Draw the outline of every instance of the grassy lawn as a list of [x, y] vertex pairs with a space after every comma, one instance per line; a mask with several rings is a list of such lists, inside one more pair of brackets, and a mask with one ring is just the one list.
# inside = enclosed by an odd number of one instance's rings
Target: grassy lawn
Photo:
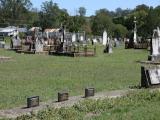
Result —
[[139, 85], [140, 79], [140, 65], [134, 61], [141, 60], [146, 60], [148, 53], [146, 50], [132, 50], [134, 49], [125, 50], [124, 47], [114, 48], [114, 53], [109, 55], [110, 54], [102, 54], [103, 49], [100, 45], [97, 48], [97, 56], [88, 58], [80, 57], [82, 58], [60, 57], [52, 56], [38, 55], [16, 54], [15, 52], [11, 51], [0, 50], [0, 55], [13, 57], [13, 60], [8, 62], [0, 63], [0, 109], [5, 109], [14, 107], [26, 104], [26, 98], [30, 96], [39, 95], [42, 102], [51, 99], [57, 99], [57, 92], [63, 90], [68, 90], [71, 96], [75, 95], [79, 95], [83, 94], [84, 88], [88, 86], [92, 86], [96, 88], [96, 91], [101, 91], [119, 89], [125, 89], [133, 85]]
[[120, 98], [114, 99], [94, 100], [86, 100], [78, 104], [77, 104], [70, 108], [63, 108], [57, 109], [49, 108], [45, 110], [41, 111], [36, 115], [32, 113], [32, 116], [22, 116], [16, 119], [17, 120], [159, 120], [160, 116], [159, 111], [160, 113], [160, 92], [156, 91], [152, 92], [146, 91], [141, 91], [132, 93], [126, 96]]

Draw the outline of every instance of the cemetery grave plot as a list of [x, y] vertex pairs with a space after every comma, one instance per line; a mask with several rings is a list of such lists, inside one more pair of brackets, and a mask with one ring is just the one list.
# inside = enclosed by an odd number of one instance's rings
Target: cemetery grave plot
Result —
[[86, 57], [91, 56], [95, 56], [96, 52], [96, 48], [95, 46], [91, 46], [87, 45], [85, 37], [85, 33], [81, 32], [83, 33], [77, 32], [79, 33], [73, 33], [65, 32], [65, 33], [62, 37], [63, 39], [62, 40], [58, 39], [54, 39], [54, 44], [52, 45], [50, 45], [49, 53], [50, 55], [67, 56], [78, 57], [82, 56]]
[[159, 40], [160, 36], [160, 31], [158, 27], [155, 31], [154, 29], [153, 36], [153, 38], [152, 38], [150, 46], [151, 50], [150, 54], [148, 58], [149, 61], [143, 62], [142, 61], [143, 65], [141, 67], [141, 86], [144, 87], [148, 88], [153, 87], [159, 86], [160, 84], [160, 61], [159, 57], [160, 53], [159, 55], [160, 51], [159, 53], [160, 43], [159, 45], [160, 39]]
[[85, 32], [81, 32], [75, 33], [65, 32], [65, 30], [63, 27], [56, 29], [47, 29], [43, 32], [40, 31], [40, 28], [34, 27], [28, 32], [28, 35], [21, 40], [20, 39], [18, 36], [13, 36], [11, 43], [11, 48], [17, 52], [18, 53], [24, 53], [37, 54], [41, 54], [67, 56], [71, 56], [75, 57], [86, 56], [84, 57], [91, 56], [95, 56], [96, 52], [96, 50], [95, 46], [88, 46], [87, 43], [85, 36]]
[[67, 46], [63, 49], [64, 50], [60, 52], [58, 51], [52, 50], [56, 47], [58, 46], [52, 46], [50, 51], [49, 52], [50, 55], [66, 56], [76, 57], [85, 56], [83, 57], [95, 56], [96, 54], [96, 47], [94, 46], [95, 47], [91, 46]]
[[31, 96], [35, 96], [36, 95], [41, 97], [41, 101], [46, 101], [53, 98], [57, 98], [57, 93], [65, 88], [70, 91], [70, 96], [80, 95], [80, 94], [84, 93], [84, 89], [88, 86], [92, 86], [96, 88], [96, 92], [107, 90], [123, 89], [127, 88], [132, 85], [136, 85], [139, 84], [140, 76], [140, 65], [134, 62], [137, 60], [145, 60], [148, 55], [147, 51], [141, 51], [137, 52], [131, 49], [125, 50], [124, 51], [123, 46], [116, 49], [114, 49], [114, 54], [103, 54], [102, 50], [104, 46], [96, 46], [97, 57], [90, 58], [86, 58], [82, 57], [73, 59], [73, 58], [62, 56], [63, 57], [56, 56], [52, 57], [50, 56], [28, 55], [21, 55], [11, 51], [0, 50], [0, 54], [4, 56], [9, 56], [17, 60], [13, 62], [8, 62], [4, 64], [0, 64], [0, 77], [1, 75], [0, 82], [0, 97], [0, 109], [4, 109], [16, 107], [26, 104], [26, 99]]
[[154, 66], [156, 65], [151, 65], [151, 64], [147, 66], [142, 66], [141, 69], [141, 87], [151, 88], [152, 87], [159, 87], [160, 85], [160, 67], [159, 69], [160, 66], [158, 65]]

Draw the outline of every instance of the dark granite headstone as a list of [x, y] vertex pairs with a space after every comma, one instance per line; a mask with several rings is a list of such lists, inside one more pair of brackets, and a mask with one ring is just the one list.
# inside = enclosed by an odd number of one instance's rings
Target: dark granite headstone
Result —
[[58, 95], [58, 102], [67, 101], [69, 97], [69, 93], [67, 92], [59, 92]]
[[35, 97], [31, 97], [27, 98], [27, 107], [29, 108], [39, 106], [39, 96], [33, 96]]
[[85, 97], [89, 97], [94, 96], [95, 90], [94, 88], [85, 88]]

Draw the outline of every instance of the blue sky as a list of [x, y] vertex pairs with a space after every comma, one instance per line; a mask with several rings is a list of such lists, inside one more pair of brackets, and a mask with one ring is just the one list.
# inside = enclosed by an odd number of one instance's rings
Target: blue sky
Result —
[[[86, 15], [89, 16], [94, 14], [96, 10], [103, 8], [105, 8], [109, 10], [114, 10], [119, 7], [121, 7], [123, 9], [129, 8], [133, 9], [134, 8], [138, 5], [141, 4], [145, 4], [151, 6], [155, 6], [153, 7], [160, 5], [160, 0], [53, 0], [53, 2], [58, 3], [58, 4], [60, 8], [64, 8], [67, 9], [69, 14], [74, 15], [75, 15], [77, 10], [78, 10], [78, 8], [83, 6], [84, 7], [88, 10], [87, 11]], [[31, 0], [31, 3], [32, 1], [34, 7], [36, 7], [40, 9], [42, 2], [47, 1], [48, 0]]]

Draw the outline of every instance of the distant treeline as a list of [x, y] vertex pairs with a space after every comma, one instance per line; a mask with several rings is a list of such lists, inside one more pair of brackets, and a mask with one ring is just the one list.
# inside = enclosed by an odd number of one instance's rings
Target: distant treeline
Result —
[[63, 24], [70, 32], [85, 31], [89, 35], [102, 35], [103, 31], [106, 30], [110, 36], [117, 37], [129, 37], [132, 35], [134, 26], [134, 17], [138, 18], [137, 19], [137, 24], [138, 34], [139, 36], [143, 36], [145, 38], [150, 38], [152, 35], [153, 29], [154, 29], [158, 26], [160, 26], [160, 6], [158, 6], [154, 8], [143, 4], [138, 6], [134, 9], [126, 9], [124, 10], [120, 8], [118, 8], [114, 11], [110, 11], [106, 9], [101, 9], [96, 11], [95, 15], [88, 17], [86, 15], [86, 11], [87, 11], [84, 7], [80, 7], [76, 15], [74, 16], [70, 16], [67, 11], [66, 9], [60, 9], [58, 5], [59, 4], [54, 3], [52, 0], [43, 2], [41, 6], [41, 10], [36, 9], [38, 8], [33, 8], [31, 1], [32, 0], [0, 0], [0, 27], [9, 26], [7, 25], [25, 26], [25, 25], [29, 27], [34, 26], [39, 26], [43, 28], [41, 29], [50, 28], [55, 28], [59, 27]]

